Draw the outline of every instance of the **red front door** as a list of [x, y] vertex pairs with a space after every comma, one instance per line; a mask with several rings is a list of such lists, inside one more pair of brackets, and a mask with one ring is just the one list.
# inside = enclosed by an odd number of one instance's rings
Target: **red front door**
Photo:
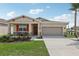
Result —
[[32, 24], [33, 35], [38, 35], [38, 24]]
[[26, 27], [26, 31], [29, 31], [29, 24], [27, 24]]
[[19, 30], [19, 24], [16, 24], [16, 32], [20, 31]]

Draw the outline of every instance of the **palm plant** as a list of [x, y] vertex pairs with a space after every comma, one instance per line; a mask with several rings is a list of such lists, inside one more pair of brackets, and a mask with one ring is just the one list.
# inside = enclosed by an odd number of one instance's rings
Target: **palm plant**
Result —
[[77, 36], [76, 26], [77, 14], [79, 6], [79, 3], [72, 3], [71, 6], [70, 10], [74, 11], [74, 34], [76, 38]]

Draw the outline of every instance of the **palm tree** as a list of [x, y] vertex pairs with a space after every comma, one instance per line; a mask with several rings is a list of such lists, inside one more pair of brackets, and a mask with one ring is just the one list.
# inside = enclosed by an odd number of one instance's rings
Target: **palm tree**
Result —
[[79, 3], [72, 3], [71, 6], [70, 10], [74, 11], [74, 33], [75, 37], [77, 37], [76, 26], [77, 14], [79, 6]]

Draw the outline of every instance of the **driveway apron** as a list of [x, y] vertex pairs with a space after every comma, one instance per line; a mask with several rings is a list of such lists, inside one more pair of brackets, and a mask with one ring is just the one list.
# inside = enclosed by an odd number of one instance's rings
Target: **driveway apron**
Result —
[[56, 37], [58, 38], [54, 37], [44, 37], [44, 41], [50, 55], [51, 56], [79, 56], [79, 41], [74, 41], [70, 39], [62, 37]]

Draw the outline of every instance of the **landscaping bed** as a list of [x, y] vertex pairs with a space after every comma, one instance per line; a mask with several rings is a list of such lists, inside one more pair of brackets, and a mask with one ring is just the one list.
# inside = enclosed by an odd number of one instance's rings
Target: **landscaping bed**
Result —
[[74, 34], [67, 32], [66, 32], [64, 36], [67, 38], [76, 38]]
[[31, 39], [31, 35], [27, 32], [14, 32], [14, 34], [9, 34], [1, 36], [0, 37], [0, 42], [9, 42], [22, 41], [30, 41]]

